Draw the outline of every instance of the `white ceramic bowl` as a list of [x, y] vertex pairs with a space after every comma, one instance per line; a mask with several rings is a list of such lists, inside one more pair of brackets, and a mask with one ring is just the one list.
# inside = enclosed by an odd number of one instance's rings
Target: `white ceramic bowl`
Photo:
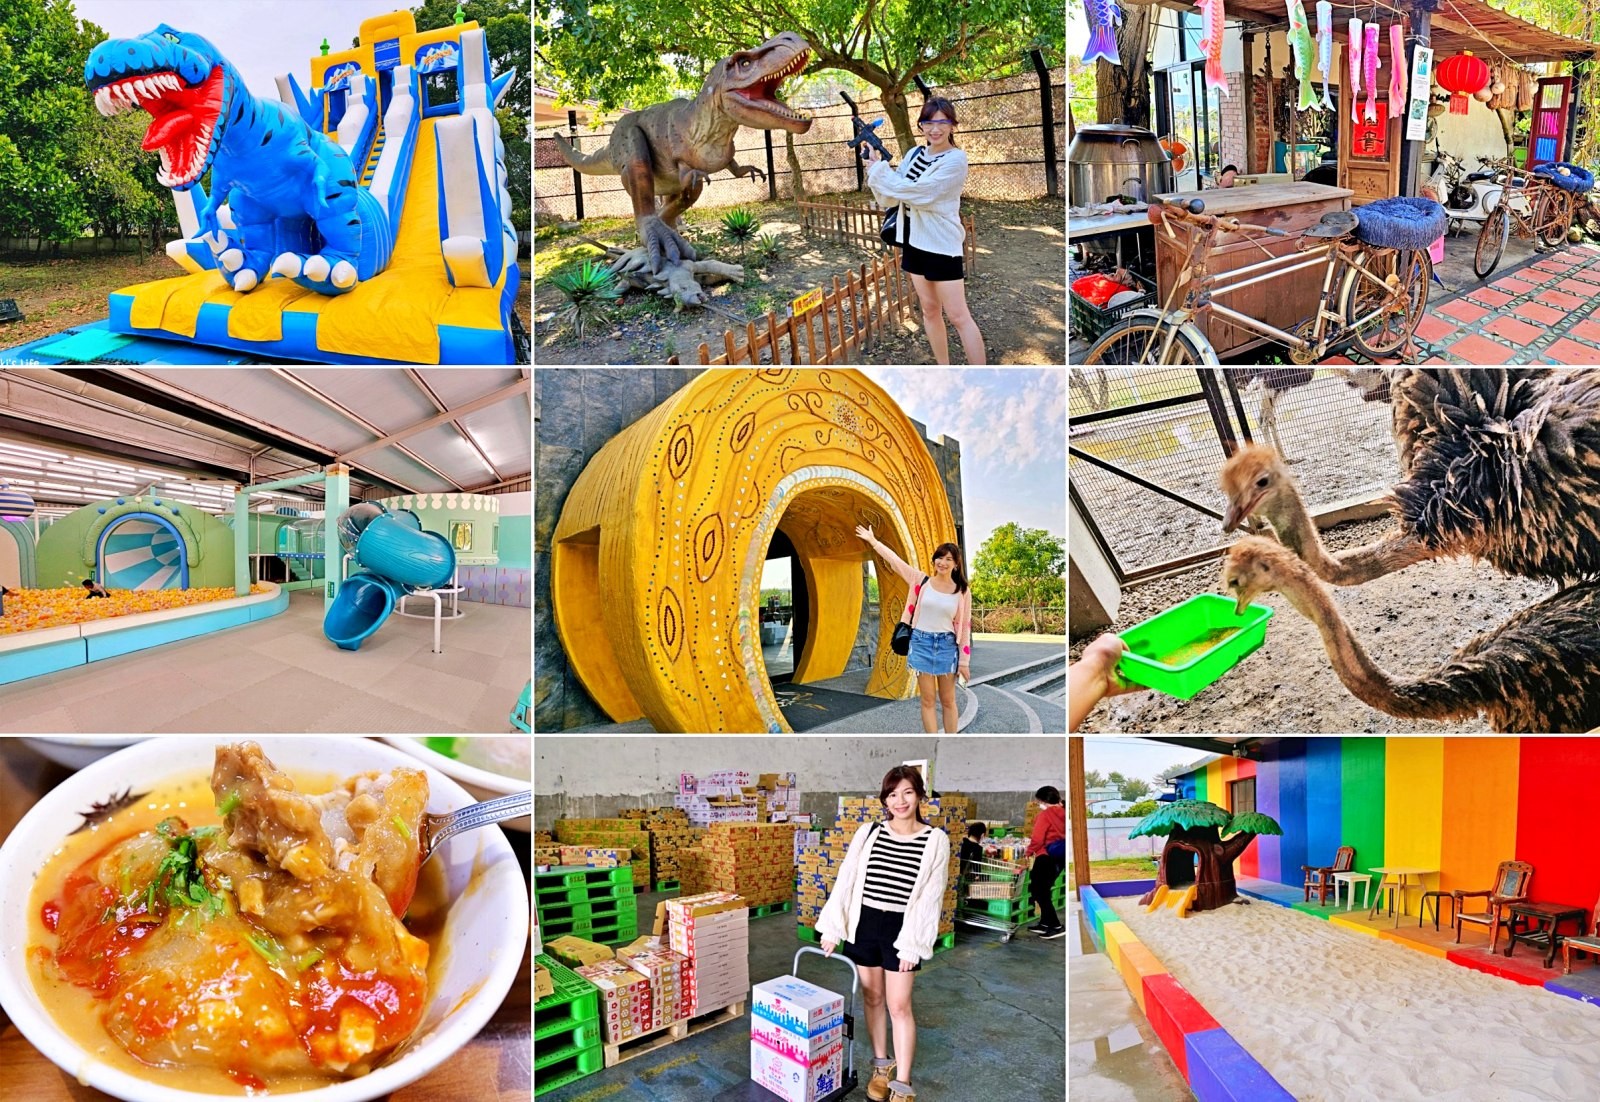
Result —
[[145, 736], [90, 735], [86, 736], [36, 736], [24, 738], [23, 742], [49, 760], [69, 769], [79, 769], [115, 751], [144, 740]]
[[[454, 836], [431, 860], [443, 863], [452, 904], [443, 935], [446, 965], [431, 991], [421, 1026], [400, 1056], [364, 1077], [286, 1096], [300, 1102], [360, 1102], [384, 1096], [432, 1071], [476, 1035], [500, 1006], [515, 979], [528, 944], [530, 903], [527, 884], [512, 848], [499, 830], [485, 828]], [[127, 1102], [185, 1102], [222, 1096], [182, 1090], [142, 1080], [98, 1061], [56, 1025], [35, 993], [24, 964], [29, 896], [39, 871], [62, 840], [80, 825], [80, 812], [131, 785], [134, 789], [211, 768], [214, 745], [236, 740], [224, 737], [168, 737], [149, 740], [92, 763], [49, 792], [26, 814], [0, 849], [0, 1002], [13, 1023], [36, 1048], [71, 1077]], [[417, 767], [418, 760], [371, 739], [303, 737], [257, 739], [274, 764], [286, 770], [346, 775], [396, 766]], [[476, 801], [449, 777], [425, 766], [430, 785], [429, 812], [447, 812]]]
[[[454, 780], [481, 801], [515, 793], [529, 791], [532, 787], [531, 777], [517, 778], [466, 764], [428, 748], [420, 737], [398, 736], [385, 736], [384, 741]], [[500, 824], [507, 828], [527, 832], [531, 830], [531, 817], [525, 817]], [[527, 736], [476, 736], [480, 738], [496, 737], [529, 741]]]

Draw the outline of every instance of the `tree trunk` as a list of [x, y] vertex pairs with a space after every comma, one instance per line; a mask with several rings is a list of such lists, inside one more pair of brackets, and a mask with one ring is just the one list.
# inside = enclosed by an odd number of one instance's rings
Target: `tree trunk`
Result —
[[1217, 827], [1201, 828], [1180, 828], [1174, 831], [1163, 850], [1158, 867], [1157, 887], [1140, 899], [1140, 905], [1148, 905], [1161, 885], [1179, 892], [1195, 884], [1196, 894], [1189, 908], [1190, 913], [1221, 908], [1237, 898], [1237, 887], [1232, 864], [1254, 838], [1254, 834], [1240, 833], [1221, 841]]
[[796, 201], [805, 200], [808, 196], [805, 186], [801, 166], [795, 148], [792, 132], [785, 131], [785, 138], [786, 158], [790, 174], [793, 197]]
[[909, 120], [907, 100], [903, 90], [897, 87], [880, 89], [880, 98], [886, 114], [894, 130], [901, 157], [908, 154], [917, 141]]
[[1152, 15], [1160, 9], [1155, 4], [1123, 4], [1123, 24], [1115, 33], [1122, 66], [1114, 66], [1104, 60], [1096, 62], [1097, 122], [1104, 123], [1119, 121], [1131, 126], [1151, 127], [1151, 110], [1147, 58], [1153, 26]]

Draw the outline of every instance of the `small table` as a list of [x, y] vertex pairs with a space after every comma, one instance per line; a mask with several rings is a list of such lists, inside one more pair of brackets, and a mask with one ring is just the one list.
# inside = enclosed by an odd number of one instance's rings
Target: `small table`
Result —
[[1337, 908], [1341, 884], [1345, 886], [1347, 900], [1346, 911], [1353, 910], [1354, 888], [1358, 882], [1363, 888], [1363, 908], [1370, 908], [1370, 874], [1355, 872], [1335, 872], [1331, 874], [1335, 889], [1335, 904]]
[[1558, 928], [1563, 921], [1573, 921], [1581, 935], [1587, 912], [1585, 908], [1552, 903], [1519, 902], [1508, 905], [1508, 918], [1504, 925], [1510, 940], [1504, 954], [1508, 959], [1519, 941], [1545, 950], [1544, 968], [1551, 968], [1561, 941]]
[[[1377, 911], [1381, 907], [1385, 888], [1390, 890], [1390, 913], [1394, 915], [1394, 927], [1398, 928], [1401, 915], [1405, 913], [1405, 892], [1410, 888], [1425, 888], [1421, 877], [1436, 873], [1438, 869], [1415, 867], [1372, 867], [1369, 871], [1383, 876], [1384, 880], [1380, 881], [1378, 894], [1369, 910], [1368, 919], [1376, 917]], [[1417, 884], [1411, 884], [1408, 879], [1413, 876], [1417, 877]], [[1397, 891], [1399, 895], [1399, 905], [1397, 909], [1394, 900]], [[1396, 882], [1388, 882], [1389, 877], [1397, 878]]]

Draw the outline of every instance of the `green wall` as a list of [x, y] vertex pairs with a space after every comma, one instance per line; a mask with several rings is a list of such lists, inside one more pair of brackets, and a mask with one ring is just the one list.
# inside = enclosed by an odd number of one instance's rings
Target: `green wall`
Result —
[[531, 570], [531, 515], [503, 516], [499, 520], [500, 530], [499, 566]]
[[94, 544], [89, 534], [105, 517], [101, 510], [138, 509], [168, 517], [184, 536], [189, 565], [190, 587], [233, 586], [233, 532], [214, 515], [192, 507], [168, 501], [157, 507], [150, 497], [125, 499], [121, 507], [114, 498], [92, 503], [63, 517], [41, 532], [36, 555], [36, 585], [41, 588], [76, 587], [94, 571]]

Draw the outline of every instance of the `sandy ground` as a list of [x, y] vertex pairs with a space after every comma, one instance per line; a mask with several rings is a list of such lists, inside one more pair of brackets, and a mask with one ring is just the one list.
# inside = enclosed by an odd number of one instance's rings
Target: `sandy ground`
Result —
[[[1483, 718], [1447, 723], [1401, 720], [1373, 709], [1349, 694], [1335, 673], [1317, 630], [1276, 593], [1258, 599], [1275, 610], [1263, 646], [1189, 702], [1145, 691], [1110, 698], [1095, 707], [1082, 726], [1082, 732], [1163, 733], [1310, 733], [1481, 732], [1491, 730]], [[1378, 665], [1398, 679], [1413, 678], [1439, 665], [1465, 643], [1554, 591], [1554, 586], [1501, 575], [1488, 566], [1460, 559], [1425, 562], [1357, 587], [1334, 588], [1334, 600], [1352, 631]], [[1125, 590], [1114, 630], [1124, 630], [1201, 592], [1220, 592], [1219, 561], [1185, 573]], [[1381, 519], [1338, 527], [1323, 536], [1334, 550], [1379, 539], [1391, 522]], [[1073, 639], [1068, 656], [1074, 661], [1091, 638]]]
[[1166, 909], [1149, 915], [1129, 897], [1107, 901], [1175, 977], [1295, 1097], [1303, 1102], [1586, 1102], [1596, 1097], [1600, 1074], [1600, 1007], [1480, 973], [1411, 949], [1333, 926], [1325, 921], [1265, 903], [1229, 907], [1183, 919]]

